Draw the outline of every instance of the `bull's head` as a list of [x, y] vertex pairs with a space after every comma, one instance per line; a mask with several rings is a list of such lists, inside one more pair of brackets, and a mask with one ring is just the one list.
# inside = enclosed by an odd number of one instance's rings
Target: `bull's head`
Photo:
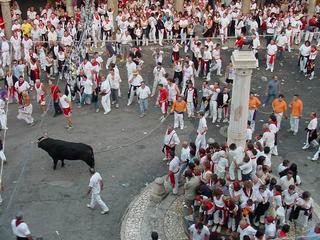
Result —
[[48, 133], [46, 132], [45, 131], [44, 135], [39, 138], [38, 138], [36, 142], [38, 143], [47, 138], [48, 138]]

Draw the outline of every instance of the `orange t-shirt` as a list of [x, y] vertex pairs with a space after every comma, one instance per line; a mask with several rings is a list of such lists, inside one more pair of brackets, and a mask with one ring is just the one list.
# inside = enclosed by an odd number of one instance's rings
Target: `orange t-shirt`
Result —
[[282, 113], [286, 111], [287, 109], [287, 104], [284, 100], [280, 101], [278, 100], [280, 99], [275, 99], [272, 103], [272, 105], [274, 113]]
[[291, 104], [291, 115], [295, 117], [299, 117], [302, 116], [303, 104], [303, 102], [299, 99], [295, 101], [292, 101]]
[[257, 97], [253, 96], [254, 97], [250, 97], [249, 100], [249, 110], [256, 110], [261, 104], [261, 102]]

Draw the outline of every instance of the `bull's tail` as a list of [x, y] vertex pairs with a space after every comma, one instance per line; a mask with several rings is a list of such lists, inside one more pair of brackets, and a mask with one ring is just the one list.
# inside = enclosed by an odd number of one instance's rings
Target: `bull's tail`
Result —
[[92, 147], [91, 148], [91, 152], [92, 162], [92, 166], [90, 167], [94, 168], [95, 167], [95, 163], [94, 154]]

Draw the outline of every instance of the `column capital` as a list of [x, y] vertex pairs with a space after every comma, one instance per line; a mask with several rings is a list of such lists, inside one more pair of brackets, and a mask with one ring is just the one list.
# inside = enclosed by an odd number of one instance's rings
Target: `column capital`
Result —
[[252, 51], [244, 51], [234, 50], [232, 54], [231, 59], [233, 66], [236, 69], [252, 69], [256, 68], [256, 59]]
[[10, 3], [12, 1], [10, 0], [0, 0], [0, 4]]

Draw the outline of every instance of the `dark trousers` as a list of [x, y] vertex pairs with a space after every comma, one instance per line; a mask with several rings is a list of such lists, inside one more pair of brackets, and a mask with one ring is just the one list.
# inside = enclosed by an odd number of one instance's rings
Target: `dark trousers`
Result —
[[62, 114], [62, 111], [60, 106], [58, 102], [54, 102], [54, 106], [55, 114]]

